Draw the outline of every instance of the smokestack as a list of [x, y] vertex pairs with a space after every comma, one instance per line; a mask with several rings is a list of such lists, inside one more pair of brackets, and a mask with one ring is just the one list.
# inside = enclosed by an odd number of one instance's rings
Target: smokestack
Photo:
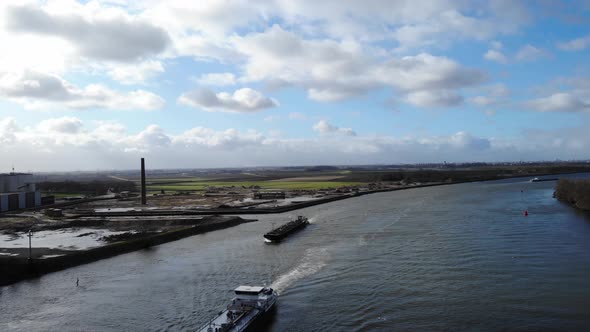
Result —
[[146, 182], [145, 167], [145, 163], [144, 158], [141, 158], [141, 204], [144, 205], [148, 204], [147, 203], [146, 190]]

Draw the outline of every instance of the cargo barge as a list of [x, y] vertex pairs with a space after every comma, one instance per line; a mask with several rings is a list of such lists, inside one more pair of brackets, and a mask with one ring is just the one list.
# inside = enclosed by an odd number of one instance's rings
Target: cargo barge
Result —
[[270, 242], [279, 242], [289, 235], [307, 226], [309, 222], [308, 218], [302, 216], [298, 216], [297, 219], [291, 221], [265, 234], [264, 235], [265, 241]]
[[218, 316], [200, 328], [198, 332], [233, 332], [256, 331], [268, 317], [278, 298], [278, 294], [271, 288], [256, 286], [240, 286], [234, 290], [236, 296], [226, 308], [226, 309], [220, 312]]

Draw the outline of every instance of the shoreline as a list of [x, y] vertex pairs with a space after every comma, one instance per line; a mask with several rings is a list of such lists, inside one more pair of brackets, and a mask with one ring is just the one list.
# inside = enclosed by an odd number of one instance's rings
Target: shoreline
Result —
[[590, 180], [580, 180], [582, 179], [573, 180], [561, 179], [557, 184], [553, 197], [559, 201], [569, 205], [575, 209], [588, 213], [590, 210]]
[[[39, 277], [45, 274], [62, 270], [80, 265], [89, 263], [127, 253], [178, 240], [184, 238], [216, 230], [232, 227], [244, 223], [258, 221], [254, 219], [245, 219], [235, 216], [219, 220], [215, 218], [202, 225], [193, 225], [179, 228], [156, 234], [151, 234], [144, 237], [111, 243], [103, 246], [88, 249], [72, 251], [64, 255], [42, 259], [34, 258], [30, 261], [24, 257], [4, 257], [0, 258], [0, 268], [3, 272], [0, 275], [0, 286], [6, 286], [24, 280]], [[37, 250], [42, 251], [47, 248], [33, 248], [33, 251]]]
[[[163, 209], [159, 210], [143, 211], [107, 212], [81, 214], [80, 217], [130, 217], [153, 216], [177, 216], [200, 215], [249, 215], [272, 214], [278, 214], [297, 210], [313, 206], [325, 204], [336, 201], [368, 195], [380, 193], [422, 188], [471, 183], [493, 181], [520, 178], [530, 178], [530, 176], [541, 176], [558, 175], [553, 173], [547, 173], [545, 174], [539, 174], [523, 176], [493, 177], [495, 178], [469, 180], [450, 182], [438, 182], [392, 188], [380, 189], [336, 195], [313, 200], [289, 204], [289, 205], [267, 208], [249, 208], [245, 209], [239, 208], [228, 208], [181, 210], [167, 210]], [[559, 173], [564, 175], [569, 174], [576, 174], [581, 172], [576, 172], [572, 173]]]

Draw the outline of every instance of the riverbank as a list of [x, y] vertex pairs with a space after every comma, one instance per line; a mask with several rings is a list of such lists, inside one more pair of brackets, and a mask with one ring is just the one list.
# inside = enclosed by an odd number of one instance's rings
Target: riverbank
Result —
[[95, 261], [173, 241], [190, 236], [216, 230], [235, 226], [247, 222], [257, 221], [237, 217], [211, 217], [197, 224], [178, 228], [157, 233], [149, 233], [144, 236], [134, 237], [102, 246], [83, 250], [66, 250], [42, 248], [33, 248], [32, 259], [28, 259], [28, 249], [19, 248], [11, 249], [4, 249], [0, 259], [0, 286], [11, 284], [25, 279], [37, 277], [44, 274]]
[[[490, 177], [450, 182], [439, 182], [399, 186], [381, 189], [359, 191], [355, 192], [335, 195], [331, 195], [321, 198], [271, 207], [259, 207], [254, 204], [246, 207], [228, 208], [198, 209], [186, 209], [182, 210], [174, 209], [140, 210], [118, 211], [84, 212], [79, 216], [88, 217], [134, 217], [157, 216], [180, 216], [203, 215], [253, 215], [276, 214], [289, 212], [309, 207], [346, 199], [379, 193], [430, 187], [451, 185], [478, 182], [520, 178], [531, 180], [527, 177], [517, 176], [490, 176]], [[549, 174], [536, 174], [536, 176], [556, 175], [550, 172]], [[557, 180], [552, 177], [551, 181]]]
[[590, 180], [572, 180], [562, 179], [557, 182], [555, 193], [554, 191], [554, 197], [560, 201], [567, 203], [573, 206], [578, 209], [586, 211], [590, 211]]

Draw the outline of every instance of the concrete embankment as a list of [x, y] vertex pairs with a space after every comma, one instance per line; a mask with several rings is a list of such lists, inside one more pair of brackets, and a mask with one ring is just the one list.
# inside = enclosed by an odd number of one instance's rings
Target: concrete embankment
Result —
[[235, 226], [242, 223], [256, 221], [244, 219], [237, 217], [229, 217], [221, 220], [217, 219], [200, 224], [176, 229], [131, 240], [118, 242], [107, 245], [86, 250], [75, 251], [63, 256], [29, 260], [27, 258], [15, 257], [0, 258], [0, 286], [10, 284], [25, 279], [37, 277], [44, 274], [91, 262], [142, 249], [147, 248], [186, 237], [211, 231]]

